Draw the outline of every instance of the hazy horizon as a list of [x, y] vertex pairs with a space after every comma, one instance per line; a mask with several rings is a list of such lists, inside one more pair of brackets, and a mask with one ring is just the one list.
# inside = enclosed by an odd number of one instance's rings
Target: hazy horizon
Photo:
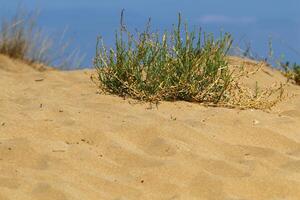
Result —
[[40, 11], [39, 24], [42, 28], [46, 29], [48, 33], [57, 34], [66, 28], [68, 29], [67, 37], [72, 41], [72, 47], [80, 49], [82, 53], [87, 54], [84, 66], [91, 66], [93, 56], [95, 51], [96, 37], [99, 35], [103, 36], [104, 40], [107, 45], [112, 45], [115, 31], [119, 25], [120, 12], [124, 7], [125, 13], [126, 24], [132, 28], [142, 29], [150, 16], [151, 17], [154, 30], [158, 30], [163, 31], [170, 28], [172, 24], [177, 22], [177, 13], [181, 12], [184, 20], [188, 22], [191, 27], [196, 26], [200, 26], [205, 32], [212, 32], [218, 35], [221, 30], [232, 34], [236, 44], [243, 46], [246, 43], [251, 43], [252, 50], [262, 57], [266, 56], [268, 52], [268, 42], [271, 36], [275, 55], [285, 54], [287, 60], [300, 62], [300, 14], [298, 10], [300, 3], [295, 0], [291, 0], [283, 2], [267, 0], [262, 2], [257, 0], [244, 2], [236, 0], [226, 1], [219, 0], [203, 1], [188, 0], [183, 2], [178, 0], [164, 0], [160, 1], [156, 0], [150, 1], [126, 0], [105, 1], [97, 0], [90, 0], [89, 2], [82, 0], [66, 0], [62, 1], [58, 0], [47, 1], [37, 0], [29, 0], [25, 1], [19, 0], [0, 0], [0, 18], [8, 17], [14, 14], [19, 6], [29, 11], [37, 9]]

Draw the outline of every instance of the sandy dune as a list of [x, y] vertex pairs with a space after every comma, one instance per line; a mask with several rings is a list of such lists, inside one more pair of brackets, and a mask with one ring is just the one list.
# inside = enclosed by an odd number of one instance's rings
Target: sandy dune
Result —
[[[204, 107], [196, 104], [181, 102], [172, 103], [164, 102], [151, 108], [149, 104], [142, 104], [112, 96], [98, 95], [96, 86], [88, 79], [92, 71], [86, 70], [67, 72], [51, 70], [40, 72], [20, 62], [11, 60], [0, 55], [0, 200], [98, 200], [102, 199], [115, 200], [131, 199], [204, 200], [300, 200], [300, 87], [289, 85], [287, 92], [297, 95], [281, 103], [270, 112]], [[266, 85], [276, 81], [286, 81], [279, 72], [265, 67], [261, 72], [247, 80], [251, 85], [255, 79]], [[233, 64], [246, 64], [251, 66], [254, 62], [232, 58]]]

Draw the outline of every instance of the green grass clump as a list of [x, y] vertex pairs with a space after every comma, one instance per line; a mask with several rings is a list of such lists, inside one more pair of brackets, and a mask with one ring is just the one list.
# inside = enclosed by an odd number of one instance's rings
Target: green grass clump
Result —
[[243, 86], [239, 82], [239, 78], [249, 75], [240, 68], [236, 71], [229, 67], [227, 60], [227, 54], [232, 44], [232, 39], [230, 34], [222, 34], [217, 40], [213, 35], [195, 30], [189, 33], [187, 24], [182, 26], [180, 13], [177, 25], [174, 25], [171, 32], [165, 32], [161, 35], [150, 31], [150, 19], [146, 29], [142, 32], [137, 32], [135, 36], [129, 32], [123, 23], [123, 15], [122, 13], [120, 30], [116, 33], [115, 48], [107, 49], [100, 38], [98, 39], [94, 64], [97, 71], [97, 77], [102, 91], [124, 97], [129, 97], [144, 101], [157, 102], [161, 100], [166, 100], [171, 101], [180, 100], [203, 103], [207, 105], [244, 108], [269, 109], [281, 99], [281, 94], [273, 100], [269, 100], [270, 96], [277, 94], [283, 87], [275, 88], [267, 88], [259, 93]]
[[290, 62], [285, 62], [287, 63], [281, 63], [281, 67], [282, 67], [284, 71], [283, 72], [286, 77], [287, 77], [288, 81], [293, 80], [295, 84], [300, 85], [300, 65], [299, 65], [295, 63], [292, 65], [290, 65]]
[[136, 99], [149, 101], [168, 100], [183, 100], [187, 101], [216, 103], [228, 101], [228, 93], [232, 80], [232, 74], [229, 69], [225, 57], [232, 43], [230, 34], [221, 35], [220, 39], [215, 39], [213, 35], [195, 31], [189, 32], [187, 24], [184, 27], [184, 33], [182, 30], [181, 17], [179, 13], [178, 23], [170, 34], [166, 32], [160, 36], [158, 33], [151, 33], [149, 23], [145, 31], [138, 33], [136, 38], [122, 25], [119, 33], [116, 33], [115, 49], [106, 49], [103, 43], [98, 42], [96, 55], [94, 64], [98, 72], [100, 82], [102, 87], [108, 92], [122, 96], [128, 96]]
[[296, 65], [298, 66], [294, 67], [293, 72], [294, 70], [294, 79], [296, 83], [296, 84], [300, 85], [300, 65]]

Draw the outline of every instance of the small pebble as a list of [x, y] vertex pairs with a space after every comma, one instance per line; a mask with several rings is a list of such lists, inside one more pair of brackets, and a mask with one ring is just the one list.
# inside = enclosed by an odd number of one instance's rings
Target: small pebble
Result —
[[258, 120], [253, 120], [253, 124], [256, 125], [260, 123]]

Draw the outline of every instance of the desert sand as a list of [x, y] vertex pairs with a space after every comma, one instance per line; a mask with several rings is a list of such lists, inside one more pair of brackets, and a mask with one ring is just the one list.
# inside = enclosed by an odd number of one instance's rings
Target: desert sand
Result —
[[[97, 86], [89, 79], [94, 70], [62, 71], [48, 69], [40, 71], [21, 62], [0, 55], [0, 200], [126, 200], [155, 199], [174, 200], [178, 199], [189, 200], [300, 200], [300, 87], [292, 85], [287, 86], [286, 91], [294, 96], [281, 102], [268, 112], [259, 110], [246, 110], [206, 107], [195, 103], [179, 102], [162, 102], [157, 106], [109, 95], [99, 94]], [[246, 80], [250, 85], [257, 81], [263, 85], [269, 85], [275, 82], [286, 82], [285, 78], [276, 70], [266, 67]], [[231, 58], [232, 65], [244, 64], [250, 67], [256, 65], [254, 61]]]

